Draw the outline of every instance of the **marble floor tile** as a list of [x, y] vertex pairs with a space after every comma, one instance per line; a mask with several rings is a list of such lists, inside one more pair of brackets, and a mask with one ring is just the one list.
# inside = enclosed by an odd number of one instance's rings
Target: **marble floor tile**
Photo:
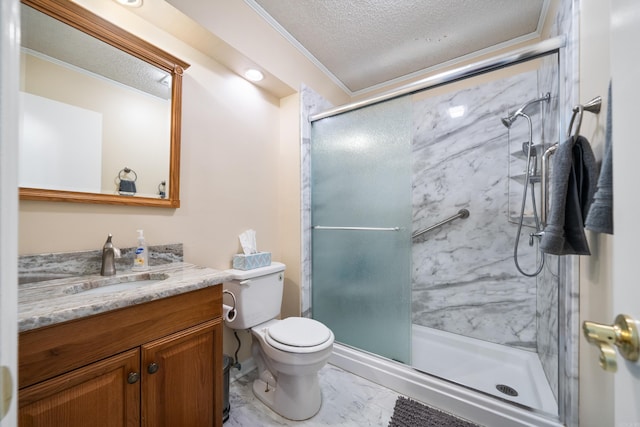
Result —
[[392, 415], [398, 393], [343, 370], [328, 363], [319, 373], [320, 384], [323, 394], [323, 402], [319, 413], [310, 419], [303, 421], [292, 421], [280, 416], [269, 409], [253, 395], [252, 384], [257, 374], [256, 370], [232, 382], [229, 389], [230, 413], [229, 419], [224, 423], [225, 427], [288, 426], [312, 427], [319, 426], [387, 426]]

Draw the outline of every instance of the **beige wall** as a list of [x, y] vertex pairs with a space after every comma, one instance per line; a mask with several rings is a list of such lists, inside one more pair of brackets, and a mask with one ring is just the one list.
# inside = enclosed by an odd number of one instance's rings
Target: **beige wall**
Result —
[[[282, 260], [290, 266], [286, 273], [285, 311], [290, 315], [299, 313], [300, 254], [299, 207], [299, 143], [297, 95], [280, 100], [244, 80], [215, 61], [127, 12], [122, 18], [122, 26], [135, 28], [137, 34], [191, 64], [183, 79], [183, 108], [181, 166], [181, 207], [176, 209], [129, 207], [51, 202], [21, 201], [19, 215], [19, 253], [26, 254], [100, 249], [109, 233], [114, 234], [114, 244], [124, 247], [136, 244], [136, 229], [143, 228], [149, 245], [183, 242], [186, 262], [221, 269], [229, 268], [232, 255], [240, 251], [238, 235], [249, 227], [257, 230], [258, 249], [272, 252], [274, 260]], [[233, 354], [236, 345], [232, 335], [225, 331], [225, 353]], [[110, 15], [111, 21], [121, 24], [117, 10]], [[113, 2], [102, 2], [101, 7], [114, 7], [122, 9]], [[241, 360], [248, 357], [248, 346], [244, 345]]]
[[[579, 85], [580, 101], [584, 103], [598, 95], [603, 97], [603, 109], [598, 116], [586, 112], [580, 132], [591, 142], [597, 159], [602, 160], [606, 121], [607, 89], [610, 76], [609, 57], [609, 22], [610, 0], [580, 0], [580, 76]], [[612, 276], [612, 236], [586, 231], [592, 255], [580, 257], [580, 321], [589, 320], [611, 324], [615, 316], [611, 308]], [[599, 351], [580, 336], [580, 386], [579, 407], [580, 427], [596, 427], [613, 425], [613, 374], [605, 372], [598, 365]]]
[[286, 264], [285, 294], [283, 298], [282, 317], [299, 316], [301, 312], [301, 191], [301, 159], [300, 142], [301, 138], [300, 121], [300, 95], [294, 94], [281, 100], [280, 129], [280, 160], [282, 165], [279, 176], [278, 191], [278, 217], [279, 229], [278, 237], [282, 247], [281, 261]]

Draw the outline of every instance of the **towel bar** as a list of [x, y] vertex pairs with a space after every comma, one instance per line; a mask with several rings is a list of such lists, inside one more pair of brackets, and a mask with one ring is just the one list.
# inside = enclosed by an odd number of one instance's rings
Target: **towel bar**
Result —
[[[542, 157], [541, 188], [542, 198], [540, 218], [543, 230], [546, 226], [546, 223], [549, 204], [548, 197], [548, 178], [549, 162], [550, 156], [554, 154], [558, 147], [558, 143], [555, 143], [548, 148], [544, 153]], [[596, 114], [600, 113], [602, 101], [601, 96], [596, 96], [585, 104], [577, 104], [572, 110], [573, 112], [567, 133], [567, 138], [579, 134], [583, 116], [583, 112], [586, 111]], [[575, 122], [577, 126], [574, 133], [572, 133]]]

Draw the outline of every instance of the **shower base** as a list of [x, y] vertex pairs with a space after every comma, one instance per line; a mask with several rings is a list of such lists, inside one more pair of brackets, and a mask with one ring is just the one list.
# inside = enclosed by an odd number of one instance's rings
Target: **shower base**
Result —
[[412, 365], [416, 369], [509, 401], [551, 414], [558, 414], [557, 403], [547, 380], [540, 361], [536, 353], [480, 340], [413, 324], [412, 333]]
[[523, 407], [472, 389], [421, 372], [407, 365], [338, 343], [334, 343], [334, 350], [329, 362], [334, 365], [423, 403], [481, 425], [494, 426], [527, 427], [535, 426], [542, 427], [564, 427], [556, 415], [544, 413], [538, 410]]

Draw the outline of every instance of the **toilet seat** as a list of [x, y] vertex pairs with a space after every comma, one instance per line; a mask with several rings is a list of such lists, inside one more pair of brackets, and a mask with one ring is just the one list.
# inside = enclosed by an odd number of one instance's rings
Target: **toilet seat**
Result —
[[322, 323], [312, 319], [297, 317], [291, 317], [279, 321], [266, 329], [265, 337], [268, 344], [280, 350], [293, 353], [309, 353], [323, 350], [333, 344], [333, 333]]

